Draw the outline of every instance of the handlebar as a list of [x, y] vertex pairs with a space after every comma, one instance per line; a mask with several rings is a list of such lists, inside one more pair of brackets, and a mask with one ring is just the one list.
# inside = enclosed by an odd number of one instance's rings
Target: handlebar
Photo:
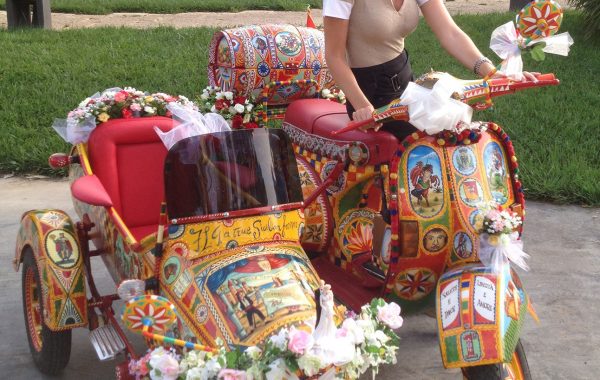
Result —
[[[488, 108], [482, 107], [478, 100], [505, 95], [529, 88], [557, 85], [561, 82], [551, 73], [536, 75], [537, 81], [515, 81], [508, 78], [499, 78], [491, 79], [486, 82], [482, 80], [476, 80], [470, 81], [457, 79], [463, 86], [461, 92], [457, 94], [460, 101], [469, 104], [476, 109]], [[399, 98], [394, 100], [389, 104], [374, 110], [372, 118], [361, 121], [352, 121], [344, 128], [331, 132], [332, 135], [336, 135], [357, 129], [361, 127], [372, 123], [383, 122], [394, 120], [402, 120], [409, 121], [409, 115], [408, 106], [400, 104], [403, 100]]]

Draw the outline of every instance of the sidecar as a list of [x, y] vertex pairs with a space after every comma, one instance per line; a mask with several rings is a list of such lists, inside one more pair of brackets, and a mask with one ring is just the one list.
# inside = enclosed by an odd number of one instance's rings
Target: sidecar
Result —
[[[15, 270], [23, 266], [23, 301], [30, 347], [36, 364], [43, 373], [55, 374], [68, 364], [72, 329], [86, 326], [90, 331], [90, 338], [101, 360], [112, 359], [122, 352], [135, 359], [137, 355], [120, 327], [112, 307], [113, 302], [125, 295], [149, 293], [164, 296], [175, 305], [177, 323], [160, 331], [165, 337], [212, 346], [220, 339], [226, 347], [253, 346], [284, 326], [315, 322], [314, 290], [319, 288], [319, 278], [299, 242], [304, 223], [302, 191], [291, 145], [284, 131], [260, 129], [216, 133], [183, 139], [168, 152], [153, 127], [167, 132], [177, 124], [167, 116], [127, 119], [116, 119], [97, 125], [86, 144], [75, 145], [69, 155], [53, 157], [53, 164], [69, 168], [73, 200], [80, 222], [75, 222], [61, 210], [33, 210], [24, 214], [17, 240]], [[90, 264], [92, 256], [100, 256], [119, 289], [119, 294], [101, 295], [96, 288]], [[128, 378], [127, 362], [117, 369], [117, 377]], [[137, 323], [134, 316], [123, 321], [128, 328]]]

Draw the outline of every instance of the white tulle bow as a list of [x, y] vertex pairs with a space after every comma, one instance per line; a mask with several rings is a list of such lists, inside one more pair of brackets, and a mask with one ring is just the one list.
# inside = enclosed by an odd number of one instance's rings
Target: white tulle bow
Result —
[[511, 262], [527, 272], [529, 267], [526, 261], [530, 256], [523, 251], [523, 244], [517, 232], [509, 234], [493, 235], [491, 236], [486, 233], [480, 234], [480, 243], [479, 258], [483, 264], [492, 269], [492, 273], [500, 273], [507, 264]]
[[500, 71], [510, 78], [519, 81], [523, 79], [523, 63], [521, 53], [521, 48], [531, 47], [537, 43], [544, 42], [545, 46], [542, 50], [546, 53], [568, 56], [569, 49], [573, 42], [572, 37], [566, 32], [551, 36], [540, 38], [526, 42], [516, 31], [514, 23], [511, 21], [500, 26], [493, 31], [490, 42], [490, 48], [503, 60]]
[[452, 98], [451, 95], [455, 92], [461, 92], [461, 85], [450, 74], [442, 74], [431, 90], [410, 82], [401, 97], [402, 101], [401, 103], [408, 106], [410, 118], [409, 122], [418, 129], [428, 134], [432, 135], [440, 132], [444, 130], [453, 130], [460, 121], [470, 125], [473, 109], [466, 104]]
[[167, 107], [172, 114], [174, 119], [180, 122], [181, 124], [167, 132], [163, 132], [157, 127], [153, 127], [165, 146], [169, 149], [176, 143], [182, 139], [203, 134], [232, 130], [221, 115], [214, 113], [203, 114], [191, 108], [175, 103], [170, 103]]

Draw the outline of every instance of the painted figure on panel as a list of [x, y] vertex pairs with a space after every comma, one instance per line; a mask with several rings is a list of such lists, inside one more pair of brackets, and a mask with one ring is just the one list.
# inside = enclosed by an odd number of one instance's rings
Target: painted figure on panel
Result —
[[243, 290], [238, 290], [236, 294], [236, 298], [237, 298], [240, 309], [245, 312], [248, 322], [255, 330], [256, 326], [256, 323], [254, 319], [254, 315], [257, 315], [262, 321], [266, 320], [264, 314], [255, 306], [254, 302], [250, 296], [242, 291]]
[[408, 159], [410, 195], [411, 204], [414, 210], [421, 216], [428, 217], [435, 215], [440, 211], [443, 205], [443, 199], [441, 175], [441, 167], [439, 157], [432, 148], [425, 146], [419, 146], [412, 151]]
[[255, 247], [260, 254], [244, 253], [240, 258], [211, 273], [208, 278], [207, 285], [216, 305], [226, 317], [226, 321], [230, 330], [236, 335], [244, 339], [261, 329], [269, 322], [298, 311], [308, 310], [312, 307], [314, 294], [312, 289], [316, 279], [310, 275], [310, 270], [302, 260], [292, 255], [268, 253], [264, 247]]
[[499, 145], [497, 143], [493, 142], [486, 147], [484, 153], [484, 158], [488, 182], [491, 193], [495, 201], [502, 205], [507, 201], [508, 193], [507, 184], [507, 173], [504, 161], [504, 156]]
[[73, 254], [73, 247], [70, 242], [65, 236], [64, 233], [61, 232], [58, 237], [53, 236], [52, 238], [55, 244], [55, 249], [57, 253], [61, 260], [58, 264], [74, 262], [71, 258]]

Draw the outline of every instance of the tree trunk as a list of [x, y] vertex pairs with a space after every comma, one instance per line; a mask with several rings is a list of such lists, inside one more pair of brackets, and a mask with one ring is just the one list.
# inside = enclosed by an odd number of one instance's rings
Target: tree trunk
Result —
[[510, 0], [509, 6], [509, 10], [518, 12], [519, 11], [526, 5], [532, 1], [528, 0]]

